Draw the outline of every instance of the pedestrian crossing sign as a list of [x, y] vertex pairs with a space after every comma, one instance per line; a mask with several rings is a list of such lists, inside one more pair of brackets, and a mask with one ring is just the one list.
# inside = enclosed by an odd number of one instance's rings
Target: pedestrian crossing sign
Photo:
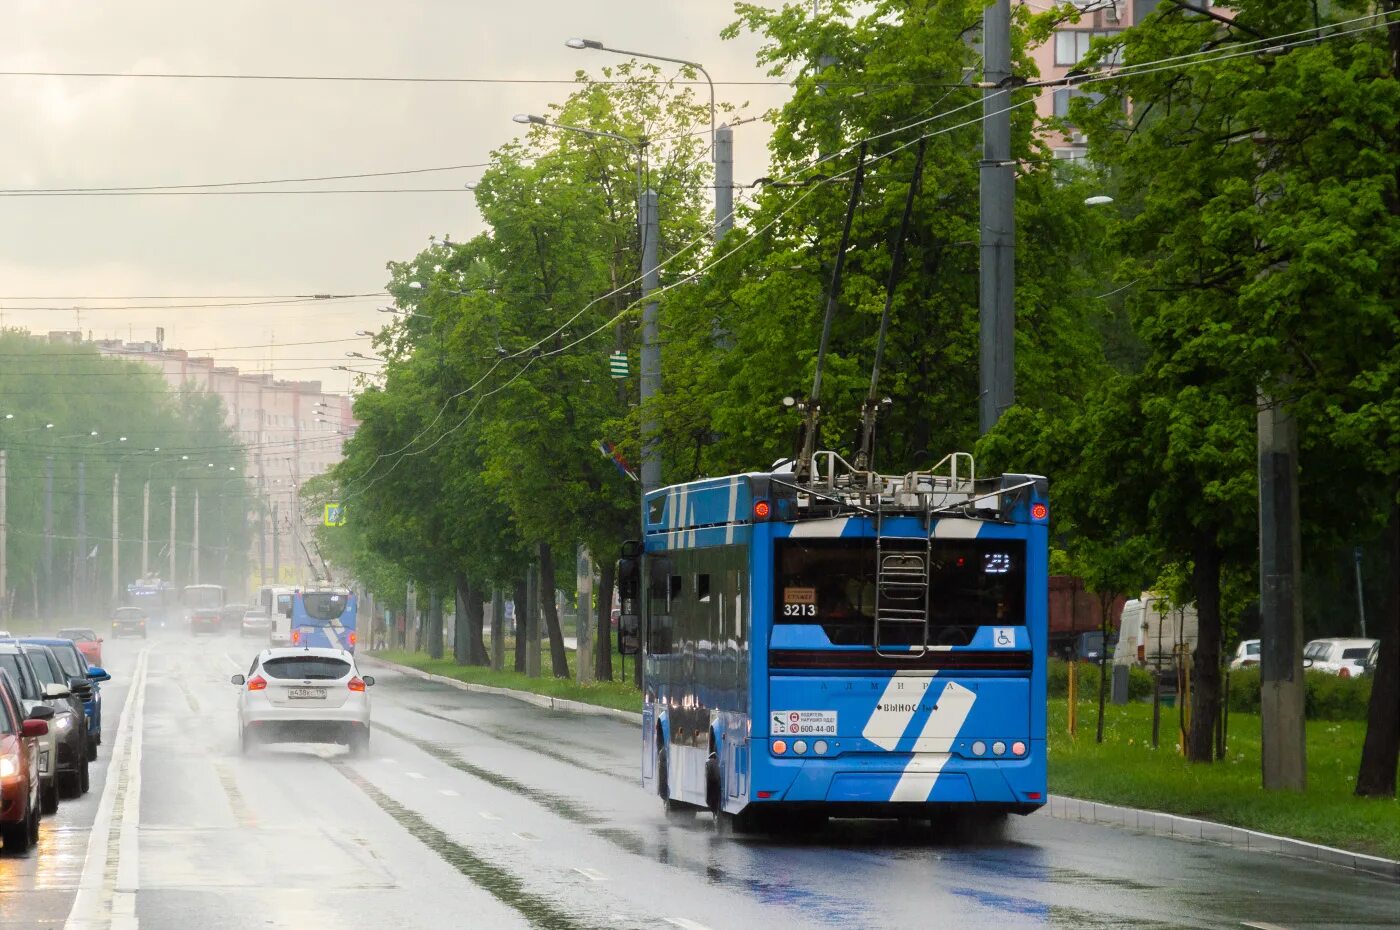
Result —
[[616, 352], [611, 354], [609, 358], [610, 364], [610, 374], [615, 379], [624, 379], [628, 377], [629, 373], [629, 366], [627, 354], [624, 352]]
[[345, 525], [345, 506], [340, 502], [330, 502], [325, 504], [323, 521], [324, 525], [328, 527], [341, 526]]

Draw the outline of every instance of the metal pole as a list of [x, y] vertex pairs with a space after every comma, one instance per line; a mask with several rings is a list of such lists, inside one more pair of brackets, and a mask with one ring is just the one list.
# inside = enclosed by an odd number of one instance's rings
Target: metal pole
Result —
[[280, 576], [280, 528], [278, 504], [274, 501], [271, 506], [272, 526], [272, 539], [273, 561], [272, 584], [276, 585], [281, 583]]
[[1010, 0], [996, 0], [984, 11], [983, 34], [984, 47], [983, 150], [979, 168], [980, 188], [980, 252], [981, 256], [979, 302], [980, 338], [980, 424], [982, 434], [990, 431], [1004, 411], [1014, 403], [1014, 321], [1015, 179], [1010, 148], [1010, 91], [1000, 85], [1011, 77]]
[[1298, 486], [1298, 451], [1296, 423], [1289, 409], [1277, 400], [1261, 393], [1258, 402], [1259, 554], [1260, 566], [1262, 779], [1265, 790], [1302, 790], [1306, 787], [1305, 690], [1301, 651], [1303, 639], [1301, 594], [1299, 587], [1301, 552]]
[[194, 492], [193, 526], [192, 535], [193, 545], [192, 566], [193, 584], [201, 584], [200, 573], [200, 492], [197, 485]]
[[[44, 540], [43, 561], [45, 609], [51, 607], [53, 599], [53, 538], [54, 522], [53, 499], [53, 474], [54, 460], [52, 455], [46, 457], [44, 512]], [[40, 609], [36, 603], [36, 612]]]
[[168, 581], [171, 586], [176, 585], [177, 516], [177, 485], [173, 478], [170, 493], [170, 520], [168, 565]]
[[[1361, 638], [1367, 638], [1366, 627], [1366, 619], [1362, 578], [1362, 550], [1359, 546], [1354, 548], [1354, 566], [1357, 600], [1357, 609]], [[3, 568], [0, 566], [0, 580], [3, 578]], [[0, 556], [0, 565], [3, 566], [3, 556]], [[0, 596], [3, 596], [3, 589], [0, 587]], [[4, 505], [0, 503], [0, 509]]]
[[593, 566], [590, 552], [586, 546], [580, 545], [578, 550], [577, 569], [577, 601], [576, 640], [577, 680], [579, 684], [587, 684], [595, 681], [593, 650], [594, 643], [593, 628]]
[[150, 512], [150, 481], [149, 475], [143, 486], [143, 527], [141, 573], [143, 579], [149, 574], [149, 534]]
[[493, 588], [491, 606], [491, 667], [493, 671], [501, 671], [504, 666], [504, 640], [506, 635], [504, 617], [505, 608], [504, 603], [504, 593], [498, 588]]
[[714, 234], [715, 242], [719, 243], [732, 228], [733, 224], [733, 130], [725, 124], [715, 130], [714, 153], [715, 201]]
[[77, 525], [77, 546], [75, 551], [76, 569], [72, 593], [72, 604], [76, 610], [80, 603], [79, 599], [85, 596], [85, 591], [87, 568], [86, 523], [85, 466], [85, 462], [79, 461], [77, 467], [77, 490], [78, 502]]
[[119, 471], [114, 471], [112, 497], [112, 550], [111, 554], [112, 576], [111, 604], [114, 608], [120, 601], [119, 521], [119, 481], [120, 475]]
[[[641, 489], [645, 500], [645, 493], [661, 487], [661, 458], [656, 438], [656, 414], [650, 403], [653, 397], [659, 393], [661, 382], [661, 363], [659, 337], [659, 318], [658, 301], [651, 299], [645, 303], [643, 310], [643, 339], [641, 351], [642, 453], [641, 474]], [[655, 191], [648, 190], [643, 193], [640, 206], [643, 219], [642, 293], [645, 298], [654, 293], [659, 287], [658, 255], [657, 248], [659, 237], [658, 199]]]

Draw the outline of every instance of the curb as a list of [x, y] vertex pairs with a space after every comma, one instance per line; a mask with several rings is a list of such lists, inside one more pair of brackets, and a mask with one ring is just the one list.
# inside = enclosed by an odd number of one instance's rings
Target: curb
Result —
[[[1190, 841], [1214, 843], [1252, 851], [1263, 852], [1350, 869], [1400, 883], [1400, 861], [1382, 858], [1199, 819], [1055, 795], [1051, 795], [1043, 811], [1053, 819], [1121, 827], [1148, 834]], [[387, 667], [411, 676], [467, 691], [502, 696], [544, 709], [593, 716], [600, 716], [638, 725], [642, 722], [642, 714], [518, 690], [465, 682], [366, 655], [356, 657], [360, 661]]]
[[1159, 812], [1143, 810], [1055, 795], [1051, 795], [1044, 811], [1056, 819], [1122, 827], [1144, 833], [1198, 842], [1207, 842], [1347, 868], [1400, 883], [1400, 861], [1356, 853], [1327, 846], [1208, 821]]
[[640, 725], [642, 720], [641, 714], [587, 703], [524, 691], [463, 681], [450, 677], [433, 674], [408, 666], [401, 665], [370, 655], [358, 655], [356, 661], [386, 667], [410, 676], [446, 685], [464, 691], [502, 696], [544, 709], [590, 716], [599, 716]]

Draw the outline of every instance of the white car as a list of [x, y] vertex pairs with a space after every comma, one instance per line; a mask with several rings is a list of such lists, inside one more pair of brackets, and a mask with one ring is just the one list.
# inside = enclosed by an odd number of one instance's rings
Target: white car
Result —
[[359, 674], [353, 654], [337, 648], [271, 648], [262, 651], [254, 660], [247, 676], [234, 674], [230, 681], [241, 688], [238, 705], [240, 746], [245, 755], [262, 742], [336, 742], [348, 746], [352, 755], [364, 754], [369, 744], [371, 714], [367, 689], [375, 684], [373, 676]]
[[1376, 640], [1355, 638], [1326, 638], [1310, 641], [1305, 648], [1303, 657], [1308, 668], [1344, 677], [1363, 675], [1365, 671], [1364, 662]]
[[1238, 645], [1236, 652], [1229, 665], [1231, 670], [1238, 670], [1243, 668], [1259, 666], [1261, 659], [1261, 640], [1257, 639], [1242, 640]]

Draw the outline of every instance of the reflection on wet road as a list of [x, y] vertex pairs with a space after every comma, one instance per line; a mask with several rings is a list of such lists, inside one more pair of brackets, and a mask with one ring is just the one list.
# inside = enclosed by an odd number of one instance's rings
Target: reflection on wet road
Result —
[[1001, 836], [964, 836], [881, 822], [850, 822], [783, 836], [733, 836], [704, 816], [671, 822], [638, 786], [636, 729], [617, 721], [552, 713], [505, 699], [468, 693], [376, 669], [374, 740], [368, 757], [350, 760], [339, 747], [290, 746], [240, 756], [235, 740], [233, 672], [246, 670], [254, 647], [232, 638], [192, 641], [174, 636], [145, 643], [108, 643], [107, 732], [91, 793], [46, 821], [38, 853], [0, 859], [0, 924], [4, 927], [441, 927], [447, 920], [476, 927], [627, 928], [965, 927], [969, 928], [1268, 927], [1400, 927], [1400, 887], [1380, 880], [1261, 854], [1034, 817], [1013, 820]]

